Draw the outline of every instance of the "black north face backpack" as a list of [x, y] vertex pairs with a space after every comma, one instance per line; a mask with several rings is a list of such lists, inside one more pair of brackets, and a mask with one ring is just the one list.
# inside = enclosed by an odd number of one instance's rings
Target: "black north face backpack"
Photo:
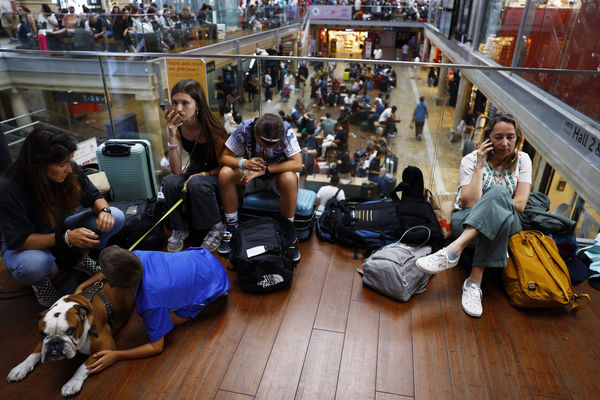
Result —
[[233, 236], [230, 259], [244, 290], [250, 293], [266, 293], [289, 287], [292, 279], [293, 271], [295, 265], [288, 253], [289, 246], [295, 241], [296, 234], [294, 224], [285, 218], [279, 217], [265, 217], [255, 218], [242, 222]]

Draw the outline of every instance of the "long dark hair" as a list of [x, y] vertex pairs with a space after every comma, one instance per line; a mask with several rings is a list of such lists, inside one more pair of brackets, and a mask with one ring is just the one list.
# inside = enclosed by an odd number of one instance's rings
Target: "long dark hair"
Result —
[[207, 144], [209, 148], [215, 149], [214, 156], [217, 157], [213, 135], [217, 138], [219, 136], [226, 140], [228, 136], [223, 124], [218, 120], [208, 106], [208, 103], [202, 85], [194, 79], [184, 79], [176, 83], [171, 90], [171, 101], [175, 93], [186, 93], [194, 100], [198, 109], [196, 115], [202, 131], [206, 136]]
[[503, 112], [498, 112], [488, 120], [486, 125], [483, 130], [484, 141], [490, 138], [491, 133], [495, 125], [500, 122], [508, 123], [513, 125], [517, 137], [514, 152], [507, 157], [502, 161], [502, 167], [511, 173], [514, 172], [518, 163], [519, 154], [519, 148], [523, 138], [523, 136], [519, 126], [515, 118], [511, 114]]
[[43, 3], [45, 4], [41, 4], [41, 9], [42, 7], [45, 16], [52, 14], [52, 12], [49, 6], [50, 5]]
[[60, 163], [69, 157], [76, 150], [76, 144], [71, 137], [63, 133], [47, 128], [40, 128], [31, 132], [25, 140], [18, 157], [8, 170], [7, 175], [20, 182], [25, 182], [27, 189], [40, 204], [40, 213], [43, 219], [51, 226], [55, 226], [58, 221], [67, 216], [80, 201], [81, 191], [77, 175], [74, 171], [68, 176], [64, 182], [57, 184], [48, 178], [46, 169], [49, 165]]

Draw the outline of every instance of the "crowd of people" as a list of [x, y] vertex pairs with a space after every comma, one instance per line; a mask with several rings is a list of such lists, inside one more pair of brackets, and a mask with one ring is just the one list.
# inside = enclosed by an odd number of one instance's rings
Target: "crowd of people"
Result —
[[[116, 5], [109, 11], [103, 9], [91, 11], [85, 4], [79, 11], [74, 5], [53, 12], [48, 4], [42, 4], [37, 17], [24, 5], [18, 6], [11, 0], [3, 0], [2, 19], [4, 29], [9, 37], [10, 43], [18, 43], [17, 48], [31, 49], [54, 50], [140, 51], [161, 51], [183, 46], [191, 39], [217, 39], [217, 23], [214, 19], [212, 6], [204, 3], [199, 10], [193, 11], [188, 5], [177, 10], [175, 6], [164, 3], [162, 8], [146, 0], [141, 5], [134, 2], [123, 7]], [[244, 4], [235, 10], [225, 11], [238, 13], [241, 29], [254, 29], [273, 28], [288, 20], [297, 19], [297, 7], [283, 6], [278, 2], [266, 2], [259, 4]]]
[[[11, 43], [16, 43], [18, 48], [29, 49], [53, 50], [140, 51], [166, 51], [185, 46], [190, 39], [216, 39], [218, 18], [214, 20], [212, 6], [204, 4], [196, 11], [185, 5], [179, 9], [165, 2], [162, 8], [148, 0], [138, 3], [134, 1], [123, 7], [114, 4], [111, 10], [91, 10], [85, 5], [78, 10], [74, 5], [54, 11], [48, 4], [42, 4], [38, 12], [33, 12], [25, 5], [17, 6], [13, 0], [3, 0], [1, 10], [3, 27]], [[241, 1], [238, 8], [225, 12], [237, 14], [241, 29], [259, 30], [277, 27], [286, 22], [297, 20], [306, 14], [308, 5], [352, 5], [353, 18], [363, 20], [401, 18], [412, 20], [426, 20], [428, 13], [428, 2], [385, 0], [293, 1], [263, 0], [259, 1]]]

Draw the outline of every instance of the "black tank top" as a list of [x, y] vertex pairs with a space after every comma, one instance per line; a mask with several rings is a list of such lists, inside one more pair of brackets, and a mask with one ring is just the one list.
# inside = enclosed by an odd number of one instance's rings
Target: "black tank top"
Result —
[[183, 149], [189, 153], [190, 157], [190, 169], [193, 169], [192, 173], [205, 172], [212, 170], [218, 166], [218, 161], [214, 149], [209, 147], [208, 143], [198, 143], [194, 141], [188, 140], [182, 135], [181, 130], [179, 130], [181, 140]]

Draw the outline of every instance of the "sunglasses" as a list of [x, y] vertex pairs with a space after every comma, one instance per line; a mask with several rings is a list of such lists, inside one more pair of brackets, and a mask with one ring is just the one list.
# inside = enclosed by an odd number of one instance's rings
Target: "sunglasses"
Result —
[[263, 136], [259, 136], [265, 147], [273, 147], [277, 145], [281, 140], [281, 138], [275, 139], [267, 138]]

